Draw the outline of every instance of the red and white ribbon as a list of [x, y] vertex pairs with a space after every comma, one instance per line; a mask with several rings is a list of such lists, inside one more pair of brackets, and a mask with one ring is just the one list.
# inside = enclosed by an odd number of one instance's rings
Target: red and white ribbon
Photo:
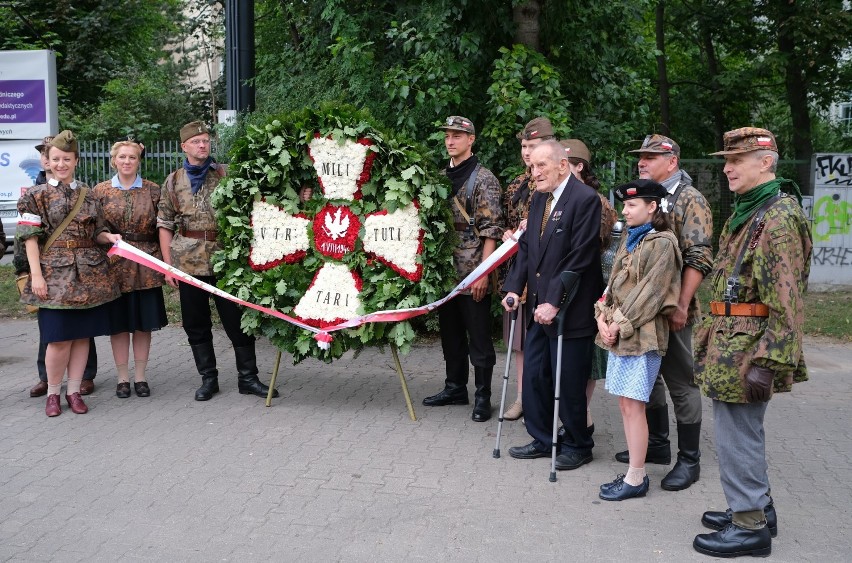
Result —
[[517, 239], [524, 232], [519, 230], [496, 250], [473, 271], [444, 297], [427, 305], [411, 308], [378, 311], [359, 316], [333, 326], [319, 328], [306, 324], [298, 319], [287, 315], [273, 309], [254, 304], [235, 297], [212, 285], [203, 282], [121, 240], [117, 242], [108, 252], [110, 256], [115, 255], [128, 259], [161, 273], [170, 275], [183, 282], [218, 296], [277, 318], [314, 333], [314, 337], [321, 349], [328, 349], [332, 338], [330, 333], [347, 328], [354, 328], [367, 323], [380, 322], [394, 322], [406, 320], [432, 311], [458, 295], [480, 279], [487, 275], [517, 252]]

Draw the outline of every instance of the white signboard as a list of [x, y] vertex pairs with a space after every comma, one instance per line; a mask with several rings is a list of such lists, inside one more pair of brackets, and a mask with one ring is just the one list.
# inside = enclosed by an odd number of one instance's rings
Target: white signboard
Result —
[[810, 277], [810, 283], [827, 284], [852, 285], [852, 154], [815, 154], [814, 159], [814, 181], [815, 191], [813, 199], [812, 218], [813, 254]]
[[6, 140], [42, 138], [56, 133], [58, 129], [56, 82], [55, 55], [52, 51], [41, 50], [31, 51], [0, 51], [0, 140]]
[[35, 149], [35, 145], [40, 144], [41, 139], [36, 140], [16, 141], [0, 141], [0, 201], [16, 200], [21, 196], [21, 191], [33, 185], [36, 177], [41, 170], [40, 154]]

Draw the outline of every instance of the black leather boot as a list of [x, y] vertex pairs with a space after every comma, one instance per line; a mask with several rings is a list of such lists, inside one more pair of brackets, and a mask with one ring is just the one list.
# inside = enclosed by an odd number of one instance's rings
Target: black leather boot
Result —
[[436, 394], [423, 399], [422, 404], [426, 406], [467, 405], [469, 401], [467, 389], [468, 375], [468, 359], [465, 357], [463, 362], [456, 360], [446, 360], [446, 364], [445, 368], [446, 372], [445, 386], [443, 390]]
[[678, 433], [678, 450], [676, 465], [661, 482], [661, 487], [666, 490], [675, 491], [686, 489], [699, 479], [700, 473], [700, 447], [699, 449], [701, 422], [690, 424], [677, 423]]
[[471, 417], [472, 421], [481, 422], [489, 420], [491, 416], [491, 405], [490, 401], [491, 393], [491, 385], [493, 372], [493, 368], [478, 367], [474, 366], [476, 391], [475, 392], [474, 408]]
[[195, 401], [206, 401], [212, 398], [214, 394], [219, 392], [218, 377], [215, 354], [212, 342], [206, 342], [201, 344], [191, 345], [191, 348], [197, 369], [202, 378], [202, 384], [195, 394]]
[[[254, 343], [250, 345], [239, 347], [234, 347], [235, 356], [238, 373], [238, 390], [240, 394], [252, 394], [266, 398], [268, 395], [269, 387], [261, 382], [258, 377], [258, 370], [256, 364], [256, 356]], [[272, 397], [279, 397], [278, 391], [274, 389]]]
[[[646, 419], [648, 424], [649, 436], [649, 442], [645, 461], [648, 463], [667, 465], [671, 463], [671, 453], [669, 437], [669, 429], [668, 406], [667, 405], [660, 407], [646, 408]], [[615, 454], [615, 459], [620, 462], [625, 463], [629, 463], [629, 451], [626, 450]]]

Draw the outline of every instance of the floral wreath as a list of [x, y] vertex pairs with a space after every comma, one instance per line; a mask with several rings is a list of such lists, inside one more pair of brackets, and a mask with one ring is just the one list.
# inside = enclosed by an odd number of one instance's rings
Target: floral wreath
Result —
[[[374, 311], [415, 307], [437, 300], [449, 290], [455, 278], [451, 215], [446, 203], [449, 189], [419, 146], [408, 139], [380, 130], [366, 113], [338, 106], [284, 115], [261, 126], [249, 126], [232, 150], [229, 173], [212, 195], [224, 248], [213, 257], [220, 288], [241, 298], [295, 317], [320, 329]], [[310, 356], [329, 361], [354, 347], [394, 344], [405, 354], [416, 336], [409, 322], [371, 323], [336, 332], [328, 351], [321, 348], [308, 330], [247, 308], [242, 315], [243, 331], [268, 338], [277, 346], [291, 353], [296, 363]], [[298, 196], [304, 187], [312, 187], [312, 198], [302, 202]]]

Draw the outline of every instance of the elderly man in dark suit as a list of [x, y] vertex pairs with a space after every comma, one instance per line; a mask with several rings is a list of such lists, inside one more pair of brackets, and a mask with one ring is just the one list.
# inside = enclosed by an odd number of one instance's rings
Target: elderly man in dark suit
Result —
[[[564, 292], [559, 276], [564, 271], [572, 271], [580, 275], [577, 292], [568, 308], [563, 338], [559, 416], [565, 428], [556, 462], [557, 469], [575, 469], [591, 461], [594, 443], [586, 422], [586, 385], [591, 366], [594, 336], [596, 332], [593, 307], [603, 290], [600, 256], [601, 203], [596, 191], [571, 175], [565, 151], [557, 141], [545, 141], [534, 148], [531, 159], [532, 174], [536, 182], [536, 193], [532, 199], [527, 230], [519, 240], [519, 250], [503, 288], [507, 293], [502, 305], [508, 310], [518, 306], [520, 294], [527, 285], [527, 303], [532, 315], [528, 322], [523, 375], [523, 407], [526, 427], [533, 440], [528, 445], [510, 448], [510, 455], [521, 460], [549, 456], [552, 436], [557, 339], [555, 318]], [[510, 297], [515, 300], [512, 308], [507, 304]]]

